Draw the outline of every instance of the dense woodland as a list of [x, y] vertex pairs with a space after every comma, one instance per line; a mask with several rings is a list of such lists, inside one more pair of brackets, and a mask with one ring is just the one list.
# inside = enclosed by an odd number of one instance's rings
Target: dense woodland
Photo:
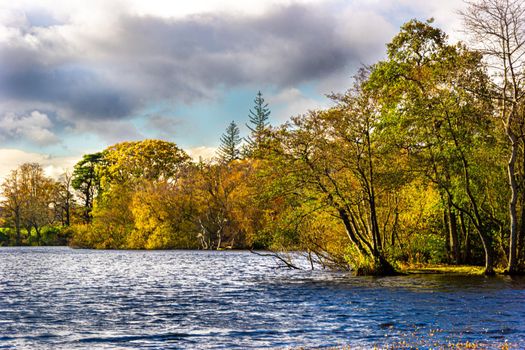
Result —
[[246, 122], [250, 134], [242, 137], [235, 121], [225, 128], [216, 160], [195, 162], [174, 143], [158, 140], [119, 143], [94, 154], [84, 155], [71, 172], [56, 180], [46, 177], [40, 164], [25, 164], [12, 171], [2, 185], [2, 227], [0, 242], [5, 245], [69, 244], [74, 247], [110, 249], [268, 249], [290, 264], [282, 252], [301, 251], [314, 263], [330, 268], [350, 269], [363, 274], [392, 274], [401, 263], [436, 263], [485, 265], [485, 274], [493, 274], [496, 267], [512, 274], [525, 271], [525, 7], [519, 2], [488, 0], [471, 3], [463, 15], [466, 30], [476, 45], [448, 43], [447, 36], [430, 21], [409, 20], [387, 46], [387, 58], [359, 71], [347, 92], [329, 95], [333, 107], [295, 116], [283, 125], [270, 126], [270, 108], [259, 92]]

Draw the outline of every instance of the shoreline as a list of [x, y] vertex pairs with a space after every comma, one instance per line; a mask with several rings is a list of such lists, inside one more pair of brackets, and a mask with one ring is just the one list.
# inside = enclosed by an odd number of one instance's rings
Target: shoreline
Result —
[[[465, 276], [484, 276], [484, 267], [477, 265], [457, 265], [435, 264], [400, 264], [398, 271], [399, 272], [398, 276], [429, 275], [442, 275]], [[174, 249], [106, 249], [94, 248], [78, 247], [66, 245], [48, 245], [42, 246], [20, 245], [18, 246], [0, 246], [0, 248], [67, 248], [75, 250], [109, 251], [126, 251], [149, 252], [172, 251], [187, 251], [210, 252], [251, 252], [251, 249], [221, 249], [217, 250], [193, 249], [186, 249], [182, 248]], [[508, 276], [502, 268], [497, 268], [495, 276]], [[266, 250], [255, 250], [259, 252], [271, 252]], [[377, 277], [387, 277], [385, 276], [374, 276]]]

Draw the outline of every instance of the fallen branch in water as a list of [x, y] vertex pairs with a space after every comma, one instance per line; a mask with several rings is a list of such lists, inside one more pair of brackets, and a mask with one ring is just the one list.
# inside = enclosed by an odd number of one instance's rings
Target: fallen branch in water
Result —
[[293, 263], [277, 253], [276, 252], [264, 253], [257, 252], [251, 249], [249, 251], [254, 254], [261, 256], [268, 257], [273, 257], [279, 260], [287, 266], [284, 267], [287, 267], [291, 269], [294, 269], [301, 270], [301, 268], [293, 264]]

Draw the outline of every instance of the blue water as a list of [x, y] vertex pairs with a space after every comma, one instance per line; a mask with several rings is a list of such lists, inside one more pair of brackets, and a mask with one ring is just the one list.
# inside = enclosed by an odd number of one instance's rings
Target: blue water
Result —
[[0, 349], [153, 349], [312, 348], [328, 346], [349, 345], [354, 349], [400, 345], [405, 341], [420, 348], [470, 341], [492, 348], [508, 342], [514, 348], [525, 348], [525, 280], [502, 277], [492, 278], [427, 275], [381, 278], [353, 277], [345, 274], [322, 271], [298, 271], [279, 268], [274, 259], [243, 252], [165, 251], [102, 251], [55, 248], [0, 248]]

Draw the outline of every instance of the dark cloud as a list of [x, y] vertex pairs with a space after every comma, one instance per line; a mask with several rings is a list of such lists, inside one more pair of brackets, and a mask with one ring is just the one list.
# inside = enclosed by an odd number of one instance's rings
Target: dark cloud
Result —
[[[53, 24], [52, 19], [32, 13], [31, 22], [51, 26], [35, 28], [23, 28], [0, 46], [0, 97], [13, 101], [43, 103], [55, 106], [61, 110], [68, 122], [104, 120], [123, 120], [151, 102], [168, 100], [188, 102], [215, 95], [217, 90], [245, 85], [286, 88], [340, 74], [350, 75], [349, 68], [370, 62], [367, 52], [381, 50], [384, 41], [377, 40], [363, 44], [363, 34], [368, 30], [382, 30], [373, 23], [357, 32], [348, 32], [348, 22], [334, 10], [315, 5], [294, 5], [285, 7], [278, 7], [262, 15], [240, 16], [221, 14], [195, 15], [180, 19], [165, 19], [157, 17], [121, 15], [101, 36], [96, 27], [85, 33], [73, 24], [61, 26]], [[363, 50], [363, 45], [373, 49]]]
[[238, 17], [219, 15], [193, 16], [182, 20], [169, 20], [152, 17], [129, 17], [121, 19], [113, 45], [122, 55], [137, 56], [144, 59], [143, 63], [150, 68], [143, 73], [149, 73], [152, 79], [155, 75], [172, 78], [165, 82], [181, 88], [202, 85], [235, 85], [248, 83], [286, 87], [319, 78], [343, 70], [351, 62], [359, 61], [364, 58], [358, 56], [358, 51], [350, 40], [339, 32], [334, 15], [319, 8], [295, 5], [279, 8], [263, 16], [251, 17]]
[[[68, 110], [78, 118], [87, 118], [91, 119], [104, 118], [118, 119], [129, 115], [138, 105], [138, 101], [133, 98], [133, 93], [112, 85], [96, 72], [90, 71], [88, 67], [73, 67], [66, 65], [57, 65], [49, 67], [36, 59], [30, 59], [34, 53], [19, 49], [14, 52], [5, 52], [9, 50], [0, 50], [0, 60], [5, 63], [0, 71], [0, 96], [9, 99], [29, 101], [50, 103], [59, 108]], [[8, 57], [19, 57], [19, 60], [9, 60]], [[26, 65], [21, 65], [20, 60], [25, 61]]]

